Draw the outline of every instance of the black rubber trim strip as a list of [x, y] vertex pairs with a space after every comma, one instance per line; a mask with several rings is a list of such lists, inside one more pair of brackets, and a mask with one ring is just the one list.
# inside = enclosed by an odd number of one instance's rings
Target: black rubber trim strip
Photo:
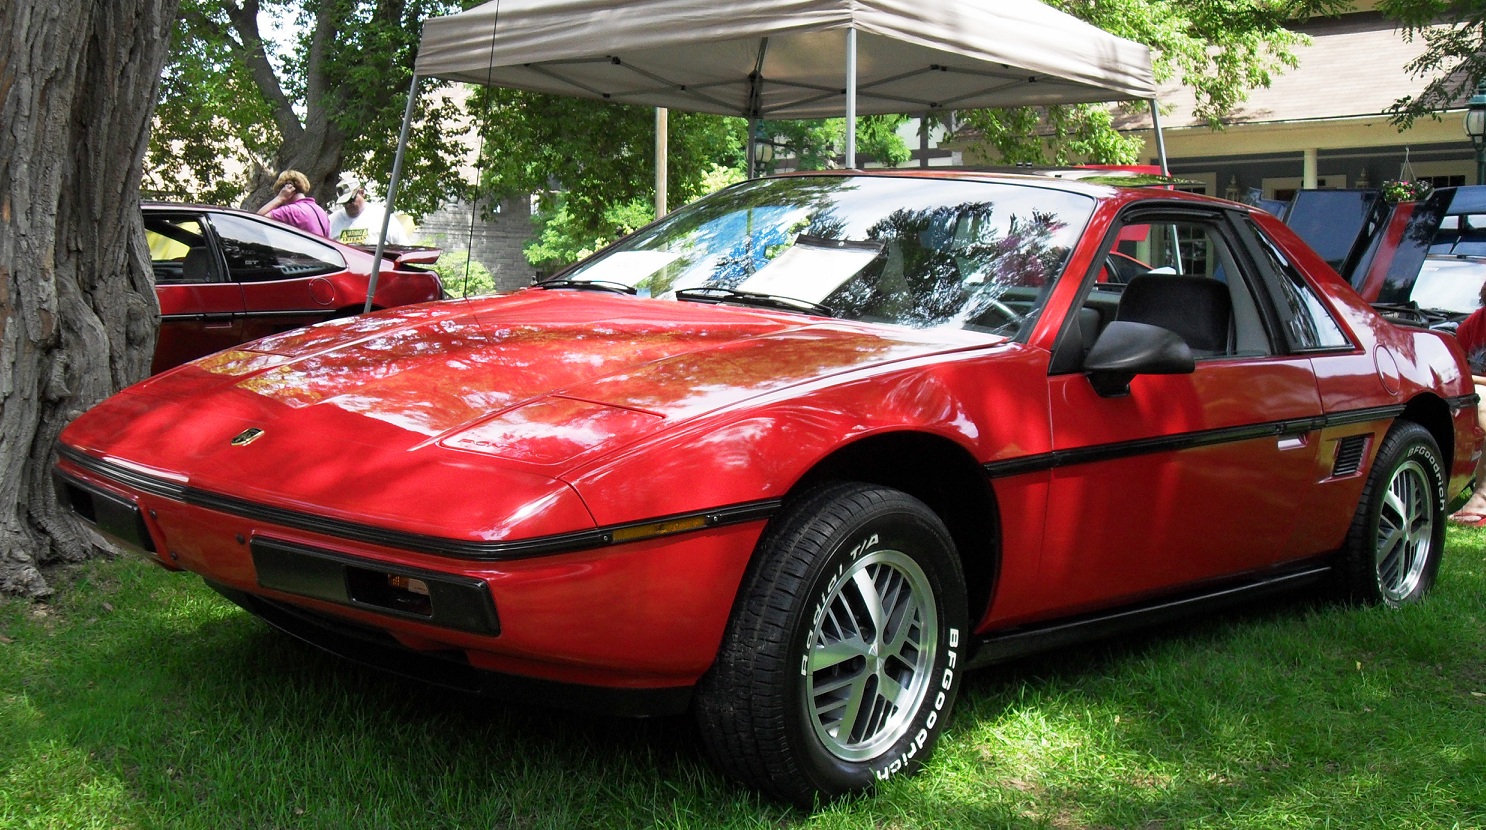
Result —
[[323, 307], [315, 309], [289, 310], [241, 310], [230, 312], [205, 312], [170, 314], [162, 314], [160, 319], [164, 322], [225, 320], [260, 318], [276, 319], [281, 318], [288, 319], [306, 317], [316, 317], [328, 319], [334, 316], [338, 309], [330, 307]]
[[982, 466], [987, 474], [992, 478], [1006, 477], [1074, 465], [1264, 438], [1303, 434], [1324, 428], [1394, 418], [1404, 412], [1403, 405], [1390, 405], [1320, 416], [1276, 421], [1199, 431], [1041, 453], [1003, 461], [988, 462]]
[[[770, 499], [561, 534], [514, 541], [479, 542], [398, 531], [296, 511], [262, 505], [255, 502], [174, 483], [90, 456], [66, 445], [58, 447], [59, 456], [96, 475], [155, 496], [271, 524], [384, 547], [472, 561], [501, 561], [580, 551], [766, 519], [777, 513], [783, 502], [779, 499]], [[623, 530], [699, 518], [705, 523], [698, 528], [617, 541], [614, 534]]]
[[459, 651], [435, 652], [409, 650], [383, 631], [306, 610], [206, 581], [207, 586], [277, 629], [331, 654], [409, 679], [447, 689], [527, 704], [628, 717], [671, 715], [686, 713], [692, 696], [692, 686], [683, 686], [642, 689], [589, 686], [504, 674], [472, 667]]
[[1475, 393], [1467, 395], [1457, 396], [1444, 399], [1450, 410], [1455, 411], [1468, 408], [1473, 408], [1479, 405], [1481, 399], [1479, 393]]
[[243, 312], [204, 312], [169, 314], [162, 314], [159, 319], [163, 322], [196, 321], [203, 322], [222, 321], [229, 322], [238, 317], [243, 317]]
[[1406, 406], [1400, 405], [1388, 405], [1390, 406], [1377, 407], [1333, 413], [1325, 417], [1323, 426], [1328, 427], [1342, 426], [1395, 418], [1403, 414]]
[[1288, 592], [1323, 581], [1333, 572], [1333, 566], [1312, 564], [1297, 571], [1262, 576], [1240, 584], [1229, 584], [1217, 589], [1087, 616], [982, 636], [968, 664], [968, 668], [975, 668], [1073, 644], [1108, 638], [1132, 630], [1188, 616], [1196, 612], [1246, 602], [1270, 595]]

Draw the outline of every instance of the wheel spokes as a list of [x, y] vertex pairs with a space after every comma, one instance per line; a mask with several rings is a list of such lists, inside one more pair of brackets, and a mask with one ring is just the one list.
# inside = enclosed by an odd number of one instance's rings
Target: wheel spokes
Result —
[[849, 573], [839, 577], [816, 624], [806, 666], [811, 708], [817, 731], [836, 755], [850, 757], [874, 751], [879, 744], [895, 740], [927, 688], [927, 662], [933, 648], [932, 599], [912, 560], [897, 552], [880, 552], [860, 559]]
[[830, 669], [849, 660], [866, 657], [871, 649], [862, 639], [853, 639], [826, 643], [817, 642], [810, 655], [809, 664], [809, 671], [815, 673]]
[[1431, 494], [1426, 475], [1416, 464], [1407, 464], [1396, 471], [1380, 504], [1375, 549], [1375, 563], [1378, 585], [1385, 598], [1395, 601], [1405, 598], [1416, 589], [1433, 541], [1434, 517], [1431, 508]]

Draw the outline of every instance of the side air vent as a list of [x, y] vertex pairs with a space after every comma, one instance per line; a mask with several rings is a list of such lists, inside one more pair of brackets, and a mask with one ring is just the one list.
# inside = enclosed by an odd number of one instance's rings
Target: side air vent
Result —
[[1357, 474], [1361, 468], [1365, 457], [1369, 435], [1357, 435], [1344, 438], [1337, 442], [1337, 450], [1332, 475], [1333, 479], [1351, 476]]

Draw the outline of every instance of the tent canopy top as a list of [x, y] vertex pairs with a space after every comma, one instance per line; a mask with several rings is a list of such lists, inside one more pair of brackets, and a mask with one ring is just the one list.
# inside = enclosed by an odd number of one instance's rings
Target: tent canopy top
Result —
[[426, 20], [415, 71], [420, 76], [691, 111], [759, 118], [816, 118], [842, 115], [845, 105], [846, 31], [857, 31], [857, 113], [870, 114], [1141, 99], [1153, 99], [1156, 91], [1148, 47], [1115, 36], [1034, 0], [734, 0], [493, 0], [464, 13]]

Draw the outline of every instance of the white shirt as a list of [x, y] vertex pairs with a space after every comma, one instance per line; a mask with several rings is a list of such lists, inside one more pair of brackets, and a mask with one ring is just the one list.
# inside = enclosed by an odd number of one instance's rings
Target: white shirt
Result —
[[[338, 208], [330, 215], [330, 238], [347, 244], [366, 245], [375, 245], [380, 233], [385, 210], [380, 206], [367, 203], [356, 217], [351, 217], [342, 206]], [[412, 241], [405, 228], [394, 216], [392, 221], [388, 223], [387, 244], [396, 245], [412, 245]]]

